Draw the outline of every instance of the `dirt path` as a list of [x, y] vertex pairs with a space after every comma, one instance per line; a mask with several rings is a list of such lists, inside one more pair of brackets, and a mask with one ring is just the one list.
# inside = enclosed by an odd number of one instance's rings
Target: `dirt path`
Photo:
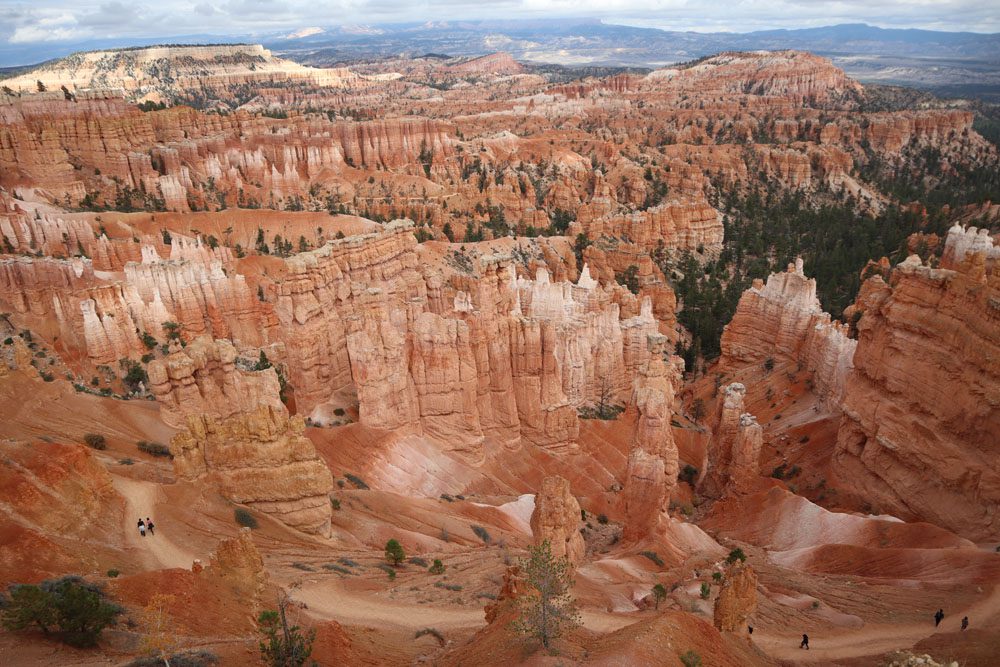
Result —
[[[415, 630], [430, 626], [442, 630], [477, 629], [485, 625], [483, 608], [428, 606], [390, 600], [378, 597], [373, 593], [356, 593], [346, 590], [336, 581], [327, 581], [305, 586], [292, 592], [293, 599], [307, 603], [310, 612], [318, 616], [330, 618], [347, 625], [373, 625], [379, 627], [391, 626], [405, 630]], [[602, 612], [586, 610], [581, 613], [584, 626], [594, 631], [611, 632], [632, 623], [637, 619]]]
[[947, 610], [947, 615], [941, 626], [936, 628], [930, 615], [926, 622], [905, 624], [869, 624], [857, 630], [843, 632], [827, 636], [817, 633], [810, 635], [810, 651], [798, 649], [801, 635], [774, 634], [758, 631], [753, 634], [753, 640], [768, 656], [804, 663], [876, 655], [890, 651], [912, 648], [918, 642], [939, 632], [950, 633], [957, 631], [962, 617], [968, 615], [977, 626], [986, 626], [1000, 621], [1000, 586], [996, 586], [989, 595], [962, 610]]
[[156, 525], [158, 523], [156, 510], [161, 494], [157, 484], [115, 476], [113, 480], [115, 488], [127, 502], [123, 528], [129, 548], [141, 550], [143, 560], [147, 569], [174, 568], [190, 568], [193, 560], [197, 557], [194, 553], [181, 548], [174, 542], [161, 524], [157, 527], [155, 536], [142, 537], [137, 530], [137, 522], [139, 518], [151, 517]]

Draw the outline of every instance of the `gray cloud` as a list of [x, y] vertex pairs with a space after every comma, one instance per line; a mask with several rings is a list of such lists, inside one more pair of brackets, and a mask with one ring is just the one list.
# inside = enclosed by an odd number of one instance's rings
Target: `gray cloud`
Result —
[[557, 16], [601, 17], [616, 22], [678, 30], [746, 32], [759, 29], [805, 27], [848, 22], [865, 22], [886, 27], [912, 27], [943, 30], [968, 30], [978, 32], [1000, 32], [1000, 4], [995, 0], [737, 0], [503, 0], [486, 3], [478, 0], [165, 0], [130, 2], [126, 0], [34, 0], [30, 2], [1, 0], [7, 6], [0, 8], [0, 45], [7, 54], [18, 44], [73, 42], [98, 39], [145, 38], [152, 40], [180, 35], [203, 34], [250, 36], [287, 32], [309, 26], [436, 20], [543, 18]]

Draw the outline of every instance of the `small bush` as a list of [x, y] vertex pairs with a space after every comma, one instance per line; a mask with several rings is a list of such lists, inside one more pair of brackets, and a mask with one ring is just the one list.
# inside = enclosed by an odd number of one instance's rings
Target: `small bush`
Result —
[[348, 567], [354, 567], [356, 568], [361, 567], [359, 563], [349, 558], [342, 557], [338, 559], [338, 563]]
[[723, 577], [722, 573], [720, 572], [714, 572], [712, 575], [712, 579], [717, 583], [721, 582]]
[[422, 567], [427, 567], [427, 561], [420, 557], [412, 557], [407, 560], [408, 563]]
[[[169, 663], [172, 667], [214, 667], [219, 664], [219, 657], [209, 651], [201, 650], [194, 650], [181, 653], [174, 653], [168, 657]], [[150, 656], [138, 658], [127, 664], [127, 667], [162, 667], [164, 664], [164, 660], [158, 657]]]
[[253, 529], [257, 529], [259, 526], [258, 522], [254, 516], [245, 508], [236, 508], [234, 511], [234, 516], [236, 521], [239, 525]]
[[396, 571], [392, 567], [388, 565], [383, 563], [378, 563], [377, 567], [385, 572], [390, 580], [394, 580], [396, 577]]
[[103, 435], [91, 433], [84, 434], [84, 441], [87, 446], [97, 450], [106, 450], [107, 446], [106, 439]]
[[124, 609], [107, 599], [102, 588], [75, 576], [68, 576], [55, 580], [46, 580], [39, 585], [17, 584], [9, 588], [10, 593], [0, 610], [0, 622], [7, 631], [20, 631], [36, 627], [47, 633], [54, 628], [58, 628], [58, 636], [63, 642], [76, 647], [90, 647], [95, 645], [104, 628], [113, 624]]
[[702, 582], [700, 589], [700, 595], [701, 599], [706, 600], [710, 597], [711, 591], [711, 586], [706, 582]]
[[659, 567], [664, 567], [664, 562], [659, 556], [657, 552], [651, 551], [643, 551], [639, 553], [648, 559]]
[[354, 573], [346, 568], [336, 564], [332, 563], [329, 563], [322, 565], [323, 569], [339, 573], [345, 575], [353, 575]]
[[110, 578], [115, 578], [119, 576], [120, 572], [119, 570], [115, 569], [109, 569], [106, 574]]
[[809, 442], [811, 436], [807, 435], [802, 435], [804, 436], [801, 436], [798, 442], [803, 444]]
[[693, 650], [689, 650], [680, 656], [680, 659], [684, 667], [702, 667], [702, 660], [699, 654]]
[[455, 592], [462, 591], [463, 587], [457, 584], [450, 584], [440, 581], [434, 582], [434, 586], [440, 588]]
[[443, 493], [440, 496], [441, 499], [446, 501], [448, 502], [452, 502], [455, 500], [454, 499], [451, 495]]
[[401, 544], [395, 539], [391, 539], [387, 541], [385, 548], [385, 557], [388, 562], [398, 566], [405, 558], [405, 553]]
[[608, 517], [604, 514], [603, 513], [598, 515], [597, 520], [599, 524], [604, 525], [608, 524]]
[[336, 416], [344, 416], [346, 411], [342, 408], [335, 408], [332, 413]]
[[344, 477], [352, 483], [357, 488], [361, 490], [369, 490], [370, 488], [361, 478], [357, 476], [350, 473], [345, 473]]
[[291, 567], [301, 570], [315, 573], [316, 569], [310, 565], [304, 563], [298, 562], [293, 562]]
[[429, 573], [437, 575], [442, 575], [445, 571], [445, 567], [440, 559], [434, 559], [433, 563], [428, 570]]
[[728, 564], [734, 564], [738, 560], [745, 563], [747, 557], [741, 548], [734, 548], [729, 554], [726, 559]]
[[693, 486], [698, 476], [699, 470], [695, 467], [689, 464], [686, 464], [678, 476], [679, 480], [687, 483], [692, 486]]
[[442, 646], [447, 642], [441, 632], [434, 628], [424, 628], [415, 632], [414, 639], [418, 639], [426, 635], [432, 635]]
[[654, 597], [655, 603], [655, 607], [658, 611], [658, 607], [661, 601], [667, 597], [667, 592], [665, 588], [661, 583], [656, 583], [652, 589], [652, 593]]
[[124, 465], [132, 465], [136, 462], [133, 459], [129, 458], [124, 458], [119, 460], [119, 464]]
[[492, 539], [490, 535], [486, 529], [481, 526], [473, 524], [471, 527], [472, 531], [485, 543], [483, 544], [489, 545], [492, 543]]
[[775, 365], [775, 362], [773, 358], [767, 358], [764, 363], [764, 368], [768, 371], [772, 371]]
[[160, 443], [143, 441], [137, 441], [137, 448], [141, 451], [156, 457], [162, 457], [173, 458], [173, 457], [168, 447]]
[[330, 500], [332, 509], [338, 512], [341, 508], [341, 504], [340, 500], [335, 498], [331, 498]]

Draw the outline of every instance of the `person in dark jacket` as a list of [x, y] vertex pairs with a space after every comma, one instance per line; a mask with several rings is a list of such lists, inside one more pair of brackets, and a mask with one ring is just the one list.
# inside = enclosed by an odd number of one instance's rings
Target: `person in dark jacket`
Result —
[[940, 622], [944, 619], [944, 613], [942, 609], [940, 609], [934, 614], [935, 623], [935, 627], [939, 626]]
[[962, 620], [961, 625], [961, 630], [963, 631], [967, 629], [969, 625], [969, 620], [968, 616], [964, 616]]
[[803, 634], [802, 636], [802, 640], [800, 644], [800, 649], [804, 649], [809, 650], [809, 638], [807, 634]]

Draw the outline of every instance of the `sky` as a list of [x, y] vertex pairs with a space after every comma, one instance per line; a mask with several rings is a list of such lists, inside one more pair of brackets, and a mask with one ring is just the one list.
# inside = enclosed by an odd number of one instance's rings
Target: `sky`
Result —
[[150, 38], [151, 42], [179, 35], [224, 35], [254, 37], [316, 26], [414, 21], [492, 18], [597, 17], [615, 23], [679, 30], [744, 32], [761, 29], [806, 27], [863, 22], [882, 27], [915, 28], [955, 31], [1000, 32], [1000, 0], [708, 0], [492, 0], [487, 3], [478, 0], [101, 0], [0, 0], [0, 46], [8, 55], [22, 45], [27, 55], [30, 45], [70, 43], [109, 38]]

